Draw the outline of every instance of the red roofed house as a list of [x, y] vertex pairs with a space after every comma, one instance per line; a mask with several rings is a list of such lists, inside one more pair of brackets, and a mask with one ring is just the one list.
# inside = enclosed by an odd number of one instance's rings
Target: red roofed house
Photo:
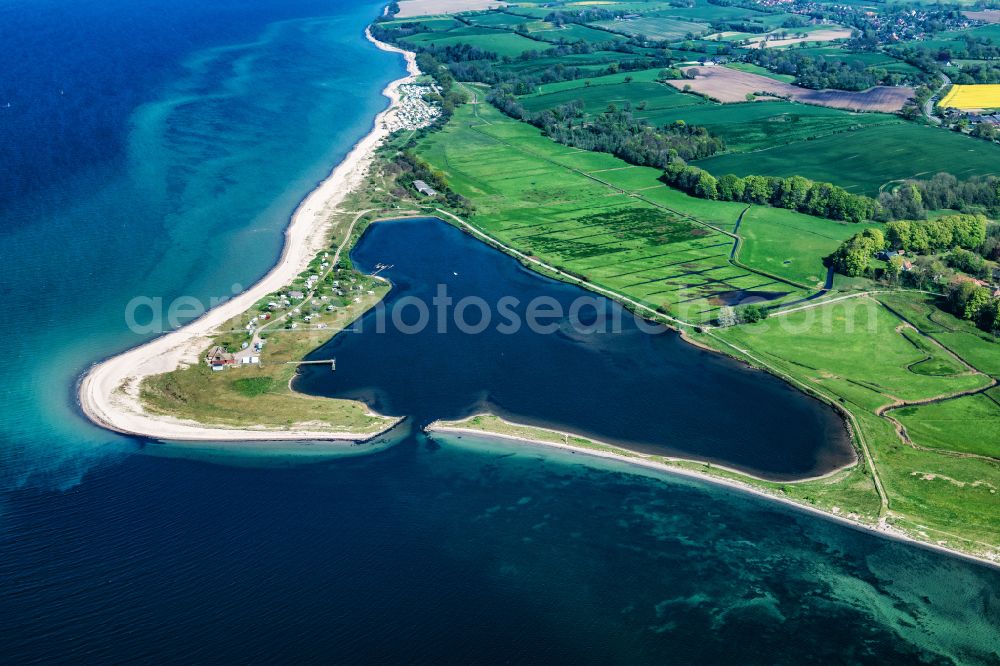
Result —
[[236, 364], [236, 361], [234, 355], [230, 353], [223, 347], [216, 345], [208, 353], [206, 357], [206, 361], [210, 366], [217, 367]]

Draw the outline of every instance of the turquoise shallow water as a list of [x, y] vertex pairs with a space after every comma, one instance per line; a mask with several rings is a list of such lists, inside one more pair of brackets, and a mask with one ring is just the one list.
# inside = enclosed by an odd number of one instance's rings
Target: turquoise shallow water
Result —
[[19, 3], [1, 8], [6, 60], [14, 50], [32, 56], [33, 69], [20, 59], [6, 70], [19, 76], [17, 87], [5, 78], [0, 97], [4, 118], [5, 170], [0, 211], [0, 235], [4, 256], [0, 272], [4, 309], [18, 316], [0, 331], [3, 421], [0, 427], [0, 482], [6, 487], [27, 484], [62, 487], [74, 484], [92, 460], [134, 445], [88, 425], [75, 411], [74, 381], [90, 363], [145, 339], [126, 327], [126, 306], [135, 296], [162, 300], [164, 311], [179, 297], [224, 298], [261, 276], [277, 260], [287, 219], [297, 203], [371, 126], [373, 116], [387, 104], [380, 89], [404, 72], [400, 57], [379, 52], [360, 36], [377, 7], [371, 3], [305, 2], [220, 3], [209, 9], [197, 4], [118, 3], [95, 9], [71, 2]]
[[403, 72], [399, 58], [376, 51], [360, 37], [376, 5], [306, 0], [213, 2], [10, 0], [0, 3], [0, 160], [0, 293], [7, 319], [0, 338], [0, 659], [6, 663], [231, 660], [443, 663], [542, 661], [661, 663], [668, 660], [798, 662], [804, 659], [884, 663], [907, 660], [986, 662], [997, 659], [999, 576], [992, 570], [872, 536], [709, 485], [651, 475], [613, 463], [472, 438], [411, 439], [364, 455], [328, 460], [308, 446], [253, 457], [140, 442], [98, 430], [77, 414], [74, 382], [89, 364], [143, 339], [125, 327], [124, 309], [131, 298], [222, 297], [264, 273], [279, 253], [282, 229], [296, 203], [367, 129], [384, 102], [378, 91]]

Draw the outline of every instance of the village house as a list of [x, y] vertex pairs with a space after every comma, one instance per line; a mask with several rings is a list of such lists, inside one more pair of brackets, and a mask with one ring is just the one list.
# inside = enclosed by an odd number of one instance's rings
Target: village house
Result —
[[292, 299], [300, 300], [304, 298], [304, 293], [300, 291], [294, 290], [289, 292], [289, 297]]
[[957, 274], [952, 278], [951, 283], [953, 285], [959, 284], [964, 282], [968, 282], [980, 287], [987, 287], [988, 283], [983, 280], [962, 274]]
[[235, 364], [235, 359], [234, 355], [230, 353], [222, 346], [216, 345], [210, 349], [206, 357], [206, 362], [215, 369], [221, 369], [226, 366]]
[[424, 195], [430, 197], [436, 196], [436, 191], [428, 185], [425, 181], [421, 180], [414, 180], [413, 184], [419, 193]]
[[905, 255], [905, 250], [883, 250], [876, 253], [876, 258], [882, 260], [888, 261], [891, 257], [896, 256], [901, 256]]

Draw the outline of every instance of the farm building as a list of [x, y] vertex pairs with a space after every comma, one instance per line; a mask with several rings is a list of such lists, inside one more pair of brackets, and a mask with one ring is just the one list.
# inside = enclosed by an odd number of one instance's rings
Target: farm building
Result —
[[224, 347], [218, 345], [211, 348], [206, 357], [206, 361], [210, 366], [217, 367], [222, 367], [235, 364], [235, 359], [234, 355], [228, 352]]
[[421, 180], [414, 180], [413, 184], [419, 193], [429, 197], [436, 196], [436, 191], [428, 185], [425, 181]]

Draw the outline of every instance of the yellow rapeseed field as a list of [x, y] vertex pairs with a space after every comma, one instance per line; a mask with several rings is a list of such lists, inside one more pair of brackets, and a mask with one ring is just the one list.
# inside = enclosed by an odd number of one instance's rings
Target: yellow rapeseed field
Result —
[[940, 103], [941, 106], [962, 109], [981, 109], [1000, 108], [1000, 84], [978, 84], [976, 85], [953, 85], [950, 91]]

